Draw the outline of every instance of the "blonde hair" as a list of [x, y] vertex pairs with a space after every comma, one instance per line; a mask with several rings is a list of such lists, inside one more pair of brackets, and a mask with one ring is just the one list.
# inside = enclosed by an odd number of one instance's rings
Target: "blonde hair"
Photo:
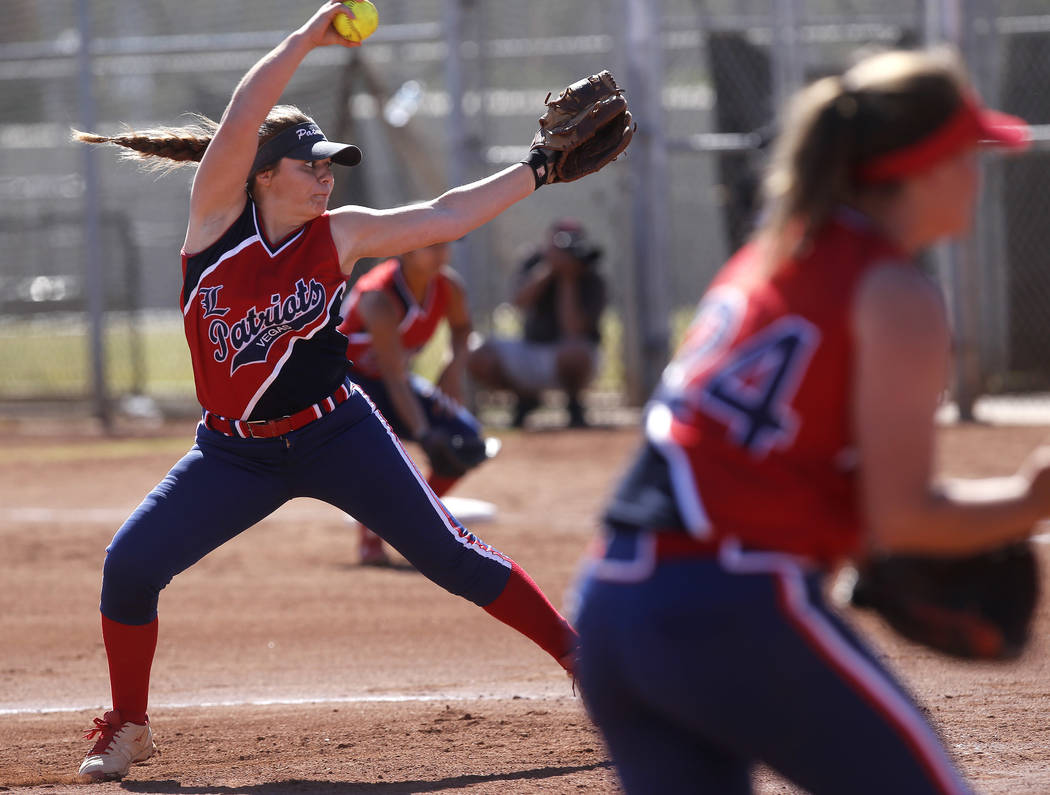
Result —
[[883, 183], [869, 187], [857, 181], [857, 167], [868, 160], [913, 144], [937, 129], [961, 106], [969, 84], [963, 67], [955, 52], [945, 48], [924, 51], [887, 51], [864, 58], [840, 76], [820, 79], [798, 93], [789, 105], [762, 188], [766, 216], [761, 231], [782, 244], [790, 228], [800, 235], [798, 242], [805, 243], [829, 218], [838, 205], [849, 202], [865, 191], [879, 191], [892, 195], [900, 183]]
[[[166, 173], [183, 166], [199, 163], [219, 126], [215, 121], [201, 114], [190, 114], [194, 121], [189, 124], [177, 127], [160, 127], [137, 131], [129, 128], [122, 135], [106, 136], [74, 130], [71, 138], [77, 141], [94, 144], [109, 144], [129, 150], [122, 153], [125, 158], [140, 161], [144, 170]], [[260, 147], [283, 130], [301, 123], [314, 121], [298, 108], [291, 105], [278, 105], [273, 107], [259, 128], [257, 146]]]

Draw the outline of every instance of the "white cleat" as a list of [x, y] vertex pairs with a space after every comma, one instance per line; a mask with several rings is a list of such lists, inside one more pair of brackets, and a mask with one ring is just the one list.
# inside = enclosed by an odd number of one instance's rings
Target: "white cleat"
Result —
[[93, 782], [118, 780], [128, 773], [131, 764], [149, 759], [157, 750], [148, 720], [144, 725], [122, 721], [120, 713], [114, 710], [105, 713], [103, 717], [94, 719], [94, 728], [85, 733], [86, 740], [98, 736], [97, 741], [79, 768], [78, 777], [82, 782]]

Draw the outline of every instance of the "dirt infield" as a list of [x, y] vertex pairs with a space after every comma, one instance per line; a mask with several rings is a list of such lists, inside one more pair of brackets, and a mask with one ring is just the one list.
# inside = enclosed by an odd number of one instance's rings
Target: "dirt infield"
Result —
[[[409, 569], [358, 569], [349, 525], [337, 511], [319, 503], [297, 500], [177, 578], [162, 596], [160, 639], [153, 677], [151, 715], [162, 755], [134, 768], [124, 782], [96, 786], [98, 792], [177, 793], [237, 793], [616, 792], [616, 779], [598, 738], [560, 669], [543, 653], [472, 605], [448, 595]], [[117, 526], [191, 442], [192, 425], [181, 424], [111, 440], [54, 427], [0, 427], [0, 548], [2, 552], [0, 700], [0, 790], [46, 793], [79, 791], [72, 774], [90, 744], [79, 737], [110, 698], [97, 609], [103, 549]], [[636, 443], [635, 430], [612, 429], [564, 432], [505, 433], [503, 453], [462, 485], [457, 494], [496, 503], [497, 520], [476, 527], [479, 535], [519, 561], [557, 603], [563, 602], [605, 496]], [[868, 616], [854, 616], [913, 687], [979, 792], [1050, 793], [1050, 733], [1045, 716], [1050, 697], [1050, 616], [1044, 606], [1032, 650], [1008, 667], [949, 662], [896, 639]], [[944, 470], [955, 475], [1006, 475], [1050, 429], [971, 426], [943, 430], [941, 457]], [[761, 772], [757, 789], [761, 794], [794, 792], [774, 777]]]

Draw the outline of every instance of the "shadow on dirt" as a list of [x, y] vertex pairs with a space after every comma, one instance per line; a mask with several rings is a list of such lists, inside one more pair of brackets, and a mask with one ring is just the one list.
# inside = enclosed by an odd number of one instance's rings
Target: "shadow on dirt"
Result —
[[422, 780], [379, 782], [319, 781], [297, 779], [253, 785], [229, 787], [219, 786], [184, 786], [177, 781], [123, 781], [120, 786], [123, 791], [153, 795], [282, 795], [290, 793], [309, 795], [339, 793], [382, 793], [386, 795], [409, 795], [413, 793], [428, 793], [462, 789], [468, 786], [490, 782], [544, 780], [581, 772], [611, 768], [610, 762], [600, 762], [589, 765], [546, 767], [488, 775], [465, 775], [432, 780]]

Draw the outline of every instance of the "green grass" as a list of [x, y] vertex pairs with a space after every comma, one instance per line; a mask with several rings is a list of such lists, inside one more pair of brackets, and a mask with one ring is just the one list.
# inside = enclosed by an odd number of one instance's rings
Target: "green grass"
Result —
[[53, 439], [27, 438], [20, 440], [8, 440], [0, 450], [0, 463], [8, 464], [22, 462], [41, 463], [75, 461], [122, 460], [157, 455], [181, 457], [189, 448], [193, 438], [181, 433], [174, 436], [143, 437], [114, 439], [106, 438], [60, 443]]
[[[37, 320], [8, 322], [0, 326], [0, 399], [20, 399], [38, 397], [74, 398], [88, 395], [91, 389], [90, 340], [88, 329], [79, 323]], [[107, 380], [112, 394], [123, 394], [139, 389], [148, 394], [193, 394], [192, 370], [180, 323], [144, 322], [139, 335], [133, 335], [125, 322], [111, 321], [103, 334]]]
[[[43, 320], [10, 319], [0, 324], [0, 400], [84, 398], [91, 393], [91, 380], [88, 329], [80, 322], [55, 317]], [[107, 324], [104, 336], [106, 374], [110, 394], [117, 395], [139, 392], [156, 397], [193, 399], [194, 389], [190, 359], [179, 316], [149, 317], [140, 321], [138, 335], [133, 335], [126, 319], [115, 317]], [[593, 387], [600, 392], [622, 393], [625, 376], [623, 364], [623, 325], [616, 313], [608, 310], [603, 317], [603, 366]], [[448, 327], [443, 326], [417, 358], [414, 369], [426, 378], [435, 379], [441, 371], [448, 348]], [[513, 336], [520, 332], [520, 323], [515, 313], [497, 311], [494, 316], [494, 333]], [[672, 339], [676, 342], [682, 337], [692, 308], [676, 312], [672, 318]]]

